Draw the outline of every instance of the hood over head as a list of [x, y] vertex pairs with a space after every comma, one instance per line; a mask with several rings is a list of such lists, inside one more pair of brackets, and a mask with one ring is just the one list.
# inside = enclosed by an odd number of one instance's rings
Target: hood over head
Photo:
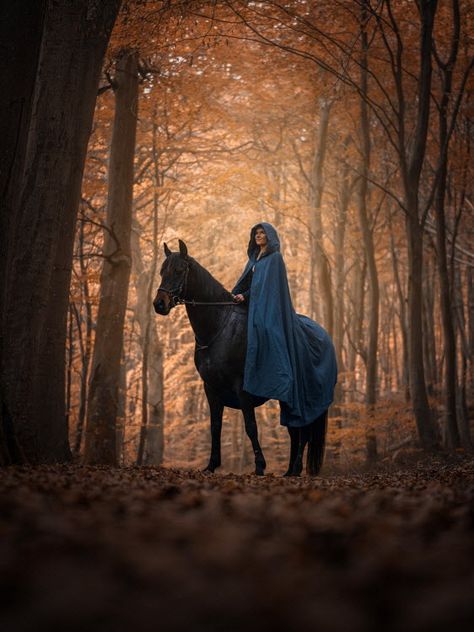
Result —
[[252, 227], [250, 234], [250, 239], [247, 252], [250, 259], [256, 258], [260, 248], [255, 242], [255, 235], [257, 228], [263, 228], [266, 234], [267, 242], [266, 254], [270, 254], [274, 252], [280, 251], [280, 241], [276, 229], [270, 224], [266, 222], [261, 222]]

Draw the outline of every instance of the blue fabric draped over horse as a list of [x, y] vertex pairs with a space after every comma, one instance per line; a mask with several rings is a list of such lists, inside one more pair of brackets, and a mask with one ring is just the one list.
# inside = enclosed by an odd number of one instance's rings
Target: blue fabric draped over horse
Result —
[[[280, 251], [280, 241], [276, 230], [271, 224], [264, 222], [252, 227], [248, 251], [249, 260], [232, 293], [243, 293], [249, 306], [247, 350], [243, 386], [245, 391], [260, 398], [280, 400], [281, 413], [280, 420], [282, 425], [295, 428], [308, 425], [328, 409], [333, 400], [334, 389], [337, 379], [337, 368], [334, 348], [328, 333], [318, 324], [309, 318], [296, 313], [292, 305], [285, 264]], [[257, 260], [259, 248], [255, 242], [255, 230], [262, 226], [267, 236], [266, 252]]]

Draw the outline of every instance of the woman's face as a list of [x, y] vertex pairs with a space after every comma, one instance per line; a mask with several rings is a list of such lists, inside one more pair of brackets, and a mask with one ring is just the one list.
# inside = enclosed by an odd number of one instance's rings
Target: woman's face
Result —
[[257, 228], [255, 234], [255, 241], [257, 245], [261, 247], [267, 245], [267, 237], [264, 229], [262, 228]]

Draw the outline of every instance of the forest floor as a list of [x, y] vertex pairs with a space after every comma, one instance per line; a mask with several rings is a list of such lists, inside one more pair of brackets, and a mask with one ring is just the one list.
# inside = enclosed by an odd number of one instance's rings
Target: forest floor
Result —
[[474, 630], [474, 460], [464, 457], [448, 461], [440, 459], [416, 463], [399, 470], [293, 479], [270, 476], [203, 474], [199, 472], [161, 468], [98, 468], [74, 466], [12, 467], [0, 471], [0, 629], [5, 632], [35, 632], [39, 630], [71, 632], [169, 631], [310, 630], [317, 632]]

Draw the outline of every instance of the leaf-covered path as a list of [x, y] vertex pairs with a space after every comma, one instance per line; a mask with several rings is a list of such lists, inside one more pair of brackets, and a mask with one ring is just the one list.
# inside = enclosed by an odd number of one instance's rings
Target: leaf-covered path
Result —
[[107, 631], [240, 630], [313, 630], [317, 632], [473, 630], [474, 614], [474, 461], [464, 460], [453, 464], [431, 463], [395, 472], [289, 480], [272, 476], [204, 475], [198, 472], [157, 468], [108, 469], [79, 467], [8, 468], [0, 472], [0, 628], [8, 632], [45, 630], [74, 632]]

